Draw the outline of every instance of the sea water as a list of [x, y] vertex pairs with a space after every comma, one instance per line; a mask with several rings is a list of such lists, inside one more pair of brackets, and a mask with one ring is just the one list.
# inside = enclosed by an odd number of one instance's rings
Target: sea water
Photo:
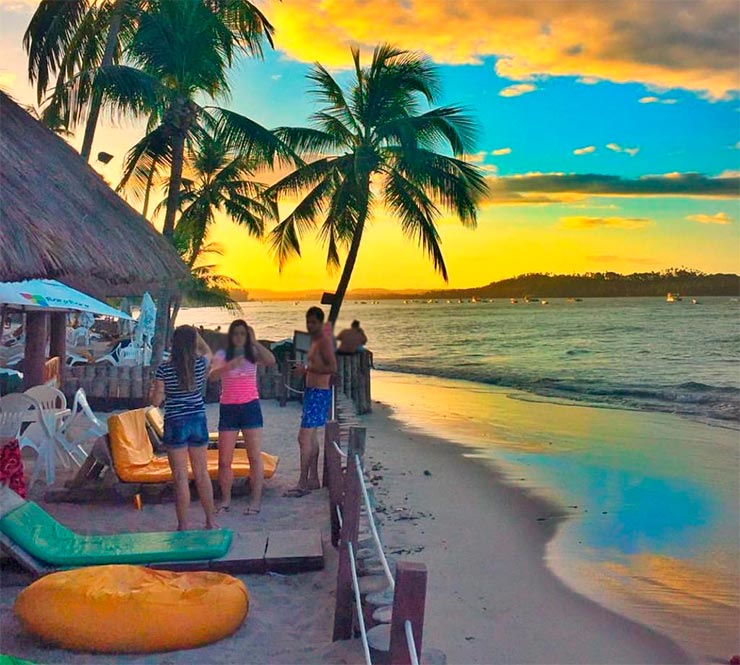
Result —
[[[463, 445], [462, 452], [503, 470], [510, 483], [536, 490], [559, 507], [541, 521], [558, 520], [559, 530], [547, 549], [547, 563], [574, 589], [671, 635], [703, 660], [724, 659], [738, 650], [740, 479], [740, 302], [731, 298], [707, 298], [670, 303], [658, 298], [619, 298], [541, 303], [479, 302], [346, 302], [338, 326], [360, 319], [375, 357], [373, 397], [389, 404], [405, 423]], [[301, 328], [307, 303], [245, 303], [244, 314], [262, 338], [278, 340]], [[216, 309], [185, 309], [177, 322], [226, 327], [232, 315]]]

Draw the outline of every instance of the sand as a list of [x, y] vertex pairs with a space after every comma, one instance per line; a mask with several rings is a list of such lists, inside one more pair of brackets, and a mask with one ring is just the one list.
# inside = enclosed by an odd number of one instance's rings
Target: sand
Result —
[[[379, 519], [387, 551], [398, 557], [424, 562], [429, 569], [424, 645], [445, 652], [449, 663], [690, 663], [690, 658], [669, 640], [568, 590], [543, 564], [544, 549], [556, 522], [537, 522], [539, 515], [552, 513], [552, 507], [507, 484], [479, 461], [463, 457], [463, 450], [442, 441], [403, 430], [386, 407], [374, 403], [375, 413], [358, 419], [367, 429], [367, 460], [381, 509]], [[329, 543], [328, 500], [324, 489], [300, 499], [282, 498], [281, 493], [296, 482], [298, 457], [295, 439], [300, 413], [297, 403], [280, 410], [275, 402], [264, 402], [265, 428], [264, 450], [282, 456], [279, 471], [266, 485], [261, 515], [245, 518], [238, 509], [247, 498], [236, 498], [232, 512], [222, 516], [221, 525], [243, 531], [269, 528], [320, 528], [324, 537], [326, 564], [324, 571], [291, 576], [242, 576], [252, 596], [249, 618], [234, 636], [202, 649], [145, 656], [105, 656], [78, 654], [48, 647], [22, 632], [12, 613], [12, 603], [22, 587], [3, 584], [0, 594], [1, 652], [45, 663], [362, 663], [360, 642], [331, 643], [337, 556]], [[170, 503], [146, 505], [140, 513], [125, 503], [88, 505], [52, 504], [44, 506], [59, 520], [80, 531], [105, 532], [174, 528], [174, 506]], [[197, 503], [192, 506], [194, 524], [201, 519]], [[215, 407], [209, 406], [209, 418], [214, 419]]]

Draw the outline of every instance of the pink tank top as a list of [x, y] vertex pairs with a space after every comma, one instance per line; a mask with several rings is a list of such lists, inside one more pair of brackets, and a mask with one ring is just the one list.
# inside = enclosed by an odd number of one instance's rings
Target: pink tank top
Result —
[[[240, 404], [259, 399], [257, 384], [257, 365], [244, 358], [244, 363], [239, 367], [221, 374], [221, 391], [220, 404]], [[226, 364], [225, 351], [218, 351], [214, 356], [212, 368], [217, 369]]]

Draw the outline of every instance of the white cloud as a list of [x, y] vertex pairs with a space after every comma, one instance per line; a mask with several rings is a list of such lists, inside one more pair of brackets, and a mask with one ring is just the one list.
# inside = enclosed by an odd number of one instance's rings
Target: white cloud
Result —
[[703, 224], [707, 224], [728, 225], [733, 223], [733, 220], [724, 212], [719, 212], [713, 215], [703, 214], [691, 215], [686, 217], [687, 220]]
[[582, 155], [589, 154], [595, 152], [595, 146], [587, 146], [582, 148], [576, 149], [573, 152], [574, 155]]
[[672, 105], [677, 103], [677, 100], [672, 98], [663, 98], [663, 99], [653, 96], [646, 96], [639, 99], [639, 103], [644, 104], [659, 104]]
[[[492, 151], [491, 150], [491, 154], [495, 156], [500, 156], [510, 154], [512, 151], [512, 149], [508, 147], [504, 148], [496, 149]], [[739, 148], [740, 146], [740, 141], [739, 143]]]
[[499, 92], [499, 95], [505, 97], [515, 97], [535, 91], [537, 89], [535, 85], [527, 83], [519, 83], [506, 87]]
[[276, 75], [271, 75], [271, 79], [276, 81], [281, 79], [282, 78], [282, 74], [274, 74]]
[[636, 147], [629, 148], [627, 147], [623, 147], [616, 143], [613, 142], [606, 145], [608, 149], [614, 152], [621, 153], [625, 153], [630, 156], [634, 156], [638, 153], [640, 149]]

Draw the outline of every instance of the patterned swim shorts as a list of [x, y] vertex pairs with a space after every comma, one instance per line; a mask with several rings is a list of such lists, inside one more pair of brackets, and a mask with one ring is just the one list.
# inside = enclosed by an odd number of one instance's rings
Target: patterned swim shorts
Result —
[[303, 409], [301, 424], [301, 428], [315, 428], [324, 426], [328, 418], [331, 404], [331, 389], [324, 389], [307, 387], [304, 392]]

